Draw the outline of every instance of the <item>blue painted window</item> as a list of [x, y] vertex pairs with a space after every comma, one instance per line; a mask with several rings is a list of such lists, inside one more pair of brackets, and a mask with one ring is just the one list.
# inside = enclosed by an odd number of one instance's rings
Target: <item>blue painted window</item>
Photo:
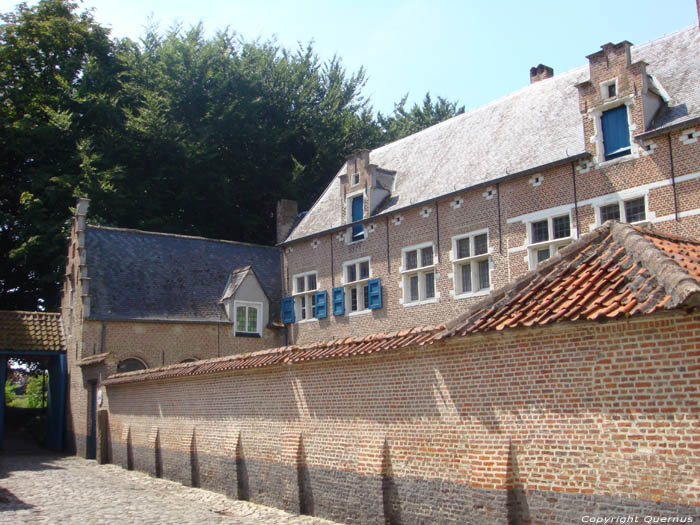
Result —
[[333, 315], [338, 316], [344, 314], [344, 304], [345, 300], [344, 289], [343, 287], [337, 287], [332, 290]]
[[368, 281], [368, 294], [369, 298], [368, 305], [369, 309], [378, 309], [382, 307], [382, 293], [380, 279], [372, 279]]
[[630, 154], [630, 141], [628, 119], [626, 106], [622, 105], [614, 109], [604, 112], [601, 117], [601, 125], [603, 134], [603, 138], [605, 157], [605, 161]]
[[294, 312], [294, 297], [283, 297], [281, 304], [281, 312], [282, 322], [285, 324], [293, 323], [295, 319]]
[[327, 317], [327, 293], [324, 289], [315, 293], [315, 308], [314, 317], [321, 319]]
[[[352, 222], [354, 222], [363, 219], [363, 196], [358, 196], [353, 198], [351, 202], [352, 212]], [[364, 238], [364, 228], [362, 224], [352, 226], [352, 240], [355, 241], [360, 240]]]

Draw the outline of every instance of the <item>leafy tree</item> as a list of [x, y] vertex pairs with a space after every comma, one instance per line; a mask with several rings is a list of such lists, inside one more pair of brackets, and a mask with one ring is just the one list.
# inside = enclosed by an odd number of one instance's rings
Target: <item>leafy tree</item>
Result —
[[387, 117], [379, 113], [378, 120], [382, 130], [382, 141], [386, 143], [394, 141], [446, 120], [464, 112], [464, 106], [458, 107], [456, 102], [451, 102], [439, 96], [434, 104], [430, 95], [426, 93], [421, 107], [416, 102], [410, 110], [406, 110], [407, 94], [395, 105], [393, 113]]
[[47, 372], [45, 375], [40, 374], [38, 375], [30, 375], [27, 381], [26, 389], [27, 399], [27, 408], [41, 408], [46, 406], [47, 400], [48, 382], [49, 380]]
[[0, 304], [2, 308], [33, 309], [43, 306], [55, 309], [65, 247], [69, 209], [77, 194], [109, 189], [111, 171], [99, 169], [90, 142], [104, 129], [113, 105], [110, 97], [116, 87], [115, 64], [107, 31], [95, 23], [88, 12], [76, 13], [76, 4], [60, 0], [42, 0], [33, 8], [21, 3], [15, 12], [1, 15], [0, 36], [0, 149], [3, 153], [0, 157]]
[[5, 404], [10, 407], [15, 400], [16, 396], [14, 389], [14, 385], [12, 383], [10, 379], [7, 379], [5, 383], [4, 388]]

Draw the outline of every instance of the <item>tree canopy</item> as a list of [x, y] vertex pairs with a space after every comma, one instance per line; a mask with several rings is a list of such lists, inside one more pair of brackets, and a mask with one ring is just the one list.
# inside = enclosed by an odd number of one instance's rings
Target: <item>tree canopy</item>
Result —
[[58, 301], [72, 207], [80, 194], [91, 198], [90, 220], [102, 224], [269, 244], [274, 240], [274, 206], [279, 198], [297, 199], [303, 209], [313, 204], [352, 149], [373, 147], [396, 140], [465, 110], [439, 96], [435, 104], [427, 93], [422, 105], [407, 111], [405, 95], [389, 115], [376, 114], [363, 94], [365, 71], [346, 72], [339, 57], [321, 61], [310, 44], [289, 51], [272, 40], [246, 41], [234, 32], [223, 31], [207, 39], [201, 25], [186, 30], [177, 26], [165, 32], [149, 26], [139, 42], [112, 39], [87, 11], [66, 0], [41, 0], [35, 7], [19, 6], [14, 12], [1, 15], [0, 36], [0, 220], [0, 309], [56, 308]]

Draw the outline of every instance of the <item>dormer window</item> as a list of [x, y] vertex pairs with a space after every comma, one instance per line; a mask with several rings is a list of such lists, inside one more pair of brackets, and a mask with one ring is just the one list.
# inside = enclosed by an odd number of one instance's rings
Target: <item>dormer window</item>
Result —
[[[351, 222], [362, 220], [363, 216], [364, 203], [362, 194], [349, 198], [350, 204]], [[365, 237], [364, 226], [361, 224], [356, 224], [352, 226], [351, 242], [363, 240]]]
[[601, 116], [601, 125], [603, 136], [604, 157], [606, 161], [631, 154], [628, 118], [628, 114], [626, 105], [622, 105], [615, 108], [603, 112]]
[[360, 177], [359, 173], [356, 172], [352, 174], [351, 181], [351, 185], [353, 186], [357, 186], [360, 182]]
[[616, 85], [614, 84], [609, 84], [607, 87], [607, 94], [608, 98], [612, 98], [616, 96]]
[[602, 99], [611, 99], [617, 97], [617, 79], [613, 77], [613, 79], [605, 81], [600, 84], [601, 95]]

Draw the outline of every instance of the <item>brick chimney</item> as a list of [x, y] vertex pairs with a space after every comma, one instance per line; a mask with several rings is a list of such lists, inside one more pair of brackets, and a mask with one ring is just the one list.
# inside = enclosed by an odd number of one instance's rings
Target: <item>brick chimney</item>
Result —
[[284, 199], [282, 199], [277, 202], [276, 209], [276, 237], [277, 243], [283, 242], [289, 235], [298, 215], [298, 205], [296, 201]]
[[531, 84], [542, 80], [550, 78], [554, 76], [554, 72], [552, 68], [543, 64], [538, 64], [540, 65], [530, 68], [530, 82]]

